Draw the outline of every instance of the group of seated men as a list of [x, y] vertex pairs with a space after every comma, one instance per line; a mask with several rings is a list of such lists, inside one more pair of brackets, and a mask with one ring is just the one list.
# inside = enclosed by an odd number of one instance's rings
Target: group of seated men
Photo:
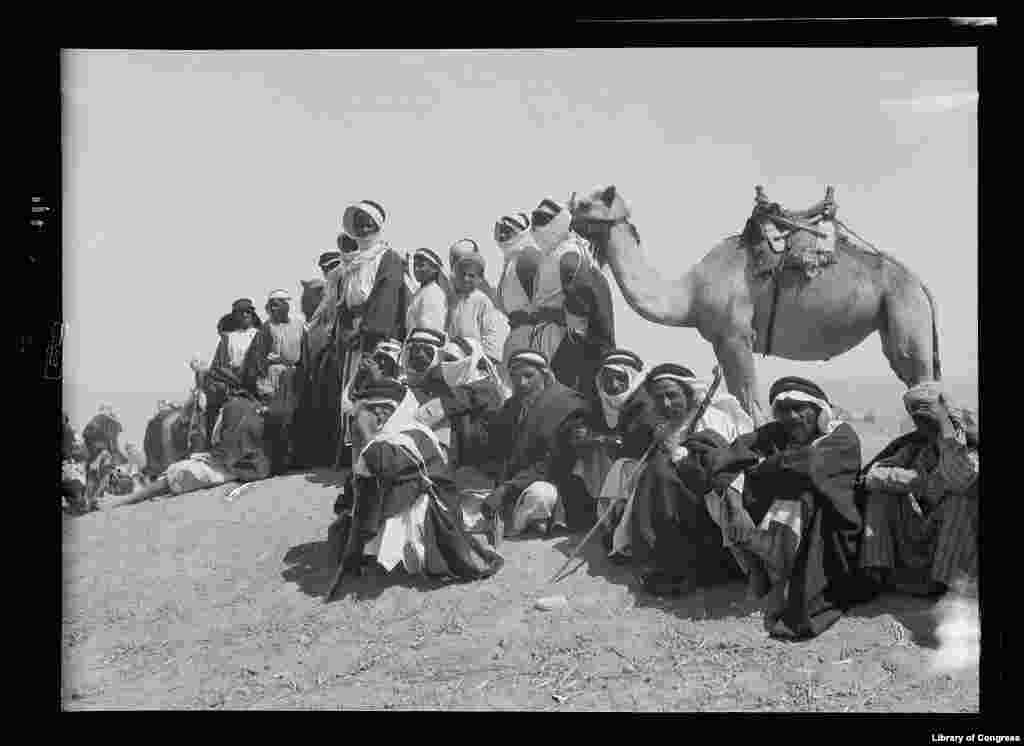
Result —
[[[954, 406], [936, 383], [910, 388], [903, 400], [917, 430], [895, 442], [865, 467], [856, 430], [836, 417], [827, 395], [813, 381], [784, 377], [770, 388], [773, 421], [757, 429], [732, 395], [714, 391], [685, 367], [668, 363], [646, 371], [638, 356], [620, 349], [608, 353], [599, 372], [600, 412], [555, 379], [543, 353], [524, 349], [510, 358], [511, 396], [499, 404], [497, 378], [459, 379], [452, 370], [473, 370], [474, 355], [445, 356], [402, 383], [383, 365], [374, 379], [351, 395], [360, 443], [351, 482], [335, 503], [336, 519], [328, 532], [334, 560], [345, 572], [402, 566], [408, 572], [472, 580], [498, 571], [501, 536], [590, 527], [599, 512], [611, 520], [604, 539], [611, 561], [631, 563], [647, 593], [678, 596], [699, 587], [745, 576], [752, 596], [768, 600], [764, 623], [773, 636], [798, 639], [820, 635], [850, 607], [885, 587], [933, 595], [977, 573], [978, 429], [973, 414]], [[594, 452], [612, 442], [618, 458], [588, 483]], [[456, 475], [470, 469], [495, 481], [484, 490], [466, 490]], [[487, 543], [473, 529], [476, 509], [482, 514]]]
[[[343, 573], [381, 569], [467, 580], [488, 577], [503, 566], [498, 550], [504, 537], [590, 528], [601, 515], [606, 521], [605, 544], [611, 561], [631, 564], [647, 593], [678, 596], [699, 587], [745, 577], [754, 596], [769, 599], [764, 621], [772, 636], [810, 638], [832, 625], [846, 609], [885, 586], [916, 593], [933, 594], [977, 572], [978, 430], [976, 416], [955, 406], [936, 383], [911, 387], [903, 401], [916, 427], [863, 466], [859, 436], [851, 425], [838, 419], [825, 392], [811, 381], [790, 376], [776, 381], [770, 391], [773, 420], [757, 429], [732, 395], [715, 390], [685, 367], [670, 362], [650, 369], [629, 350], [612, 350], [603, 359], [597, 382], [600, 406], [556, 380], [545, 354], [527, 348], [510, 356], [507, 379], [500, 375], [477, 339], [452, 338], [425, 328], [413, 330], [404, 343], [387, 339], [363, 360], [342, 405], [353, 424], [352, 472], [334, 506], [336, 517], [328, 532], [333, 561]], [[263, 479], [273, 471], [264, 448], [264, 403], [239, 383], [228, 380], [211, 449], [170, 466], [161, 479], [117, 503], [137, 502], [167, 491], [179, 493], [229, 481]]]

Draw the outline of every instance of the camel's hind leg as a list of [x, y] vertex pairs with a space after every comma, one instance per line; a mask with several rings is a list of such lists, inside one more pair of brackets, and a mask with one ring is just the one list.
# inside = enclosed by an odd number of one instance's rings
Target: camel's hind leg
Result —
[[752, 345], [752, 336], [745, 336], [740, 333], [719, 339], [713, 342], [716, 357], [723, 370], [724, 380], [729, 393], [736, 397], [758, 427], [766, 422], [768, 418], [764, 414], [758, 399], [756, 373]]
[[932, 311], [926, 297], [913, 298], [910, 293], [901, 293], [894, 298], [886, 298], [886, 309], [878, 328], [883, 351], [892, 369], [900, 380], [909, 388], [923, 381], [933, 380], [934, 358], [937, 353], [933, 337]]

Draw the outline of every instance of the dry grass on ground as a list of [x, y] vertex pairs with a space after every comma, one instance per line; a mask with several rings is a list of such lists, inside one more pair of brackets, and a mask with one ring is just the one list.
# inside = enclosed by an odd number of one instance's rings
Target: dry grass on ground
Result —
[[[933, 626], [930, 602], [888, 595], [856, 610], [816, 640], [798, 644], [773, 641], [763, 632], [759, 609], [745, 600], [742, 584], [704, 590], [688, 598], [662, 602], [640, 592], [627, 569], [607, 564], [595, 542], [585, 553], [588, 563], [553, 587], [545, 585], [580, 536], [508, 541], [501, 547], [507, 565], [495, 578], [478, 583], [444, 586], [397, 577], [379, 583], [357, 580], [346, 596], [326, 605], [320, 598], [330, 578], [324, 542], [336, 491], [332, 475], [294, 474], [255, 485], [234, 502], [225, 502], [225, 487], [64, 521], [63, 689], [65, 709], [487, 709], [675, 711], [979, 712], [978, 668], [942, 675], [929, 673]], [[569, 605], [553, 612], [534, 609], [536, 598], [563, 593]]]

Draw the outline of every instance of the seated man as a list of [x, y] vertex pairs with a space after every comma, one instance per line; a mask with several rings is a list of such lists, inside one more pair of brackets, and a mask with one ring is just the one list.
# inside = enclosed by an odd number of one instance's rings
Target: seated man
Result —
[[[600, 408], [592, 418], [594, 426], [588, 438], [577, 442], [578, 461], [576, 471], [584, 479], [589, 493], [603, 503], [630, 491], [625, 486], [644, 452], [650, 444], [658, 419], [649, 395], [643, 385], [645, 370], [643, 360], [628, 350], [616, 349], [604, 356], [597, 374], [597, 392]], [[604, 505], [599, 505], [599, 511], [603, 512]]]
[[515, 393], [503, 406], [488, 431], [489, 447], [495, 461], [505, 463], [499, 473], [502, 483], [487, 497], [485, 510], [497, 525], [504, 524], [503, 511], [511, 512], [508, 536], [518, 535], [532, 526], [545, 535], [555, 526], [579, 528], [588, 527], [595, 518], [592, 501], [587, 500], [582, 482], [571, 474], [575, 458], [573, 439], [578, 429], [583, 429], [590, 414], [587, 401], [578, 393], [564, 386], [555, 379], [548, 360], [542, 353], [532, 350], [521, 350], [511, 355], [508, 366]]
[[915, 424], [917, 430], [899, 438], [884, 449], [864, 470], [863, 485], [867, 491], [864, 512], [865, 529], [860, 551], [860, 565], [884, 586], [915, 594], [942, 593], [958, 580], [978, 577], [977, 494], [979, 467], [979, 434], [973, 413], [956, 407], [936, 383], [923, 383], [905, 392], [904, 403]]
[[[449, 357], [445, 351], [446, 337], [443, 332], [424, 328], [416, 328], [409, 333], [401, 354], [401, 377], [420, 405], [424, 405], [444, 393], [447, 388], [442, 378], [434, 372], [442, 362], [448, 361]], [[438, 417], [431, 423], [431, 427], [445, 451], [451, 447], [451, 422], [445, 417]]]
[[416, 417], [417, 421], [432, 429], [445, 423], [450, 425], [450, 445], [448, 454], [454, 470], [474, 468], [489, 471], [487, 461], [490, 456], [487, 443], [487, 426], [500, 410], [508, 396], [494, 362], [485, 354], [481, 343], [478, 339], [454, 337], [444, 349], [449, 359], [431, 368], [423, 381], [422, 390], [436, 395], [420, 405]]
[[235, 390], [223, 405], [212, 438], [213, 446], [210, 452], [193, 454], [190, 458], [174, 462], [155, 481], [108, 505], [112, 508], [138, 503], [167, 493], [180, 494], [207, 488], [235, 480], [246, 482], [264, 479], [271, 475], [270, 460], [264, 446], [263, 433], [265, 408], [251, 395]]
[[349, 487], [340, 495], [334, 507], [337, 517], [328, 532], [331, 560], [345, 572], [365, 568], [364, 556], [388, 573], [401, 564], [408, 573], [469, 580], [487, 577], [498, 571], [504, 562], [499, 555], [466, 532], [445, 459], [434, 434], [400, 407], [406, 396], [406, 385], [392, 379], [380, 379], [353, 393], [356, 406], [354, 420], [365, 444], [358, 455]]
[[[697, 588], [726, 580], [736, 568], [713, 517], [720, 512], [724, 489], [714, 490], [709, 482], [706, 461], [698, 444], [704, 448], [725, 447], [741, 434], [751, 432], [753, 424], [732, 395], [717, 392], [698, 420], [694, 421], [710, 385], [696, 378], [690, 369], [670, 363], [654, 367], [643, 382], [658, 423], [647, 442], [642, 461], [633, 468], [631, 478], [622, 480], [624, 488], [609, 498], [625, 502], [612, 535], [612, 555], [632, 556], [633, 565], [646, 591], [658, 595], [683, 595]], [[650, 432], [641, 425], [636, 433]]]
[[733, 510], [720, 516], [720, 523], [742, 558], [756, 594], [765, 595], [773, 585], [780, 592], [765, 611], [765, 627], [773, 637], [800, 639], [813, 638], [834, 624], [847, 608], [862, 599], [855, 572], [857, 545], [863, 521], [854, 500], [854, 484], [861, 466], [860, 440], [851, 426], [835, 419], [826, 395], [813, 381], [787, 376], [773, 383], [769, 396], [775, 419], [747, 435], [740, 436], [732, 446], [709, 454], [712, 479], [730, 482], [736, 472], [746, 473], [746, 513]]

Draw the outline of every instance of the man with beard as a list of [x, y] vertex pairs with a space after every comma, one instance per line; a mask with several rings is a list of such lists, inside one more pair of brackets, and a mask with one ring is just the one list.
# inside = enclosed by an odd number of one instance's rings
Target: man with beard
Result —
[[864, 598], [864, 586], [855, 575], [858, 539], [864, 522], [854, 499], [855, 482], [861, 467], [860, 439], [850, 425], [835, 419], [829, 400], [821, 388], [809, 380], [787, 376], [773, 383], [769, 394], [774, 420], [748, 435], [741, 436], [729, 447], [707, 452], [710, 476], [719, 483], [742, 471], [746, 478], [745, 511], [724, 516], [723, 527], [749, 574], [755, 595], [765, 595], [773, 586], [777, 591], [765, 612], [765, 627], [771, 636], [786, 639], [805, 639], [817, 636], [837, 621], [848, 607]]
[[[612, 553], [621, 557], [630, 556], [645, 591], [657, 595], [684, 595], [698, 588], [727, 580], [737, 569], [712, 515], [729, 496], [724, 489], [715, 490], [708, 480], [706, 459], [701, 449], [724, 447], [741, 434], [753, 430], [753, 423], [733, 396], [717, 392], [697, 422], [693, 423], [711, 384], [696, 377], [688, 368], [667, 362], [652, 369], [643, 382], [657, 423], [646, 450], [646, 461], [633, 467], [618, 494], [610, 498], [624, 503], [612, 534]], [[645, 431], [642, 414], [638, 432]]]
[[559, 383], [552, 374], [549, 362], [543, 354], [534, 350], [521, 350], [511, 355], [509, 369], [514, 392], [498, 414], [488, 431], [489, 446], [495, 462], [504, 463], [500, 473], [501, 484], [487, 497], [486, 504], [489, 519], [506, 523], [503, 511], [510, 513], [507, 535], [517, 535], [532, 528], [546, 535], [556, 526], [578, 528], [588, 525], [594, 518], [593, 501], [587, 500], [584, 485], [572, 472], [575, 459], [575, 441], [590, 415], [588, 402], [576, 392]]
[[502, 558], [467, 532], [443, 452], [430, 429], [418, 423], [401, 405], [407, 395], [404, 384], [384, 377], [354, 392], [354, 421], [363, 443], [353, 468], [353, 479], [335, 503], [336, 519], [327, 533], [331, 563], [353, 573], [371, 571], [376, 566], [389, 573], [400, 565], [410, 574], [467, 580], [486, 578], [502, 567]]
[[291, 297], [287, 291], [277, 290], [270, 294], [266, 307], [269, 317], [254, 339], [247, 352], [242, 378], [243, 384], [248, 388], [256, 391], [268, 407], [265, 436], [272, 452], [272, 471], [279, 473], [287, 469], [291, 461], [291, 424], [300, 393], [296, 376], [296, 366], [300, 359], [302, 338], [306, 329], [302, 319], [290, 313]]

